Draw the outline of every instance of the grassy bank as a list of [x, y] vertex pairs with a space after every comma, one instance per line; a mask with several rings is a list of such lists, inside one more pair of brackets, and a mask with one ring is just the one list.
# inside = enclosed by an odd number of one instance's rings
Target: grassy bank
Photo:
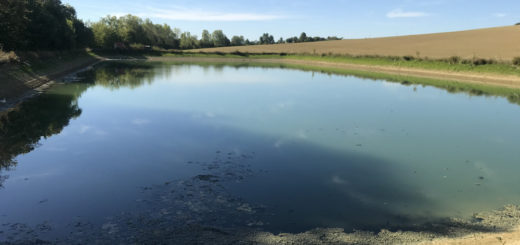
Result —
[[258, 59], [262, 58], [279, 59], [292, 59], [327, 62], [379, 66], [387, 66], [407, 68], [423, 69], [454, 72], [488, 73], [492, 74], [520, 76], [520, 61], [500, 61], [492, 59], [484, 59], [475, 57], [471, 59], [463, 59], [457, 56], [440, 59], [433, 59], [410, 56], [371, 56], [367, 55], [361, 56], [326, 54], [319, 55], [305, 54], [267, 53], [244, 53], [236, 51], [231, 53], [213, 52], [214, 53], [200, 52], [164, 53], [160, 55], [174, 57], [212, 57], [235, 58], [245, 58]]

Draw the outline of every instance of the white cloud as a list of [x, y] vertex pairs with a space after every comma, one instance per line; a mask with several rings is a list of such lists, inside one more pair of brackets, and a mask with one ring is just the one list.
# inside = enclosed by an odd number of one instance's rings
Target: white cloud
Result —
[[429, 16], [430, 14], [423, 12], [407, 11], [409, 12], [404, 11], [401, 9], [396, 9], [389, 12], [388, 12], [386, 16], [389, 18], [413, 18]]
[[79, 130], [79, 134], [83, 134], [90, 130], [92, 127], [87, 125], [82, 125]]
[[148, 8], [149, 12], [143, 13], [138, 14], [138, 16], [171, 20], [190, 21], [221, 21], [225, 22], [232, 21], [266, 21], [286, 18], [285, 16], [270, 14], [248, 13], [233, 13], [215, 12], [200, 10], [188, 9], [179, 7], [175, 7], [171, 9], [166, 9]]
[[149, 120], [140, 118], [138, 118], [131, 121], [132, 124], [140, 126], [148, 124], [152, 121]]
[[507, 16], [507, 14], [505, 13], [495, 13], [494, 16], [498, 18], [502, 18]]

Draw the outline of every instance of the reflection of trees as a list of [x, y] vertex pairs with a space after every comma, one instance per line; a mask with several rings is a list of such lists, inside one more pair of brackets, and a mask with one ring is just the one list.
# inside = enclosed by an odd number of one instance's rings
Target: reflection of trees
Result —
[[95, 84], [112, 89], [119, 89], [124, 87], [133, 88], [137, 88], [145, 84], [151, 84], [153, 81], [156, 74], [153, 64], [142, 62], [107, 62], [96, 69], [83, 74], [88, 78], [87, 81], [93, 81]]
[[[41, 137], [47, 138], [62, 131], [65, 126], [67, 126], [71, 118], [77, 117], [82, 113], [76, 102], [74, 96], [62, 94], [45, 94], [36, 98], [30, 100], [24, 103], [15, 109], [4, 113], [0, 115], [0, 170], [7, 169], [17, 164], [15, 159], [18, 155], [27, 153], [33, 150], [37, 147]], [[0, 187], [5, 178], [0, 177]]]
[[[0, 171], [7, 169], [16, 165], [17, 163], [15, 159], [18, 155], [28, 153], [35, 149], [38, 145], [41, 138], [46, 138], [59, 133], [69, 124], [70, 119], [80, 116], [81, 110], [77, 104], [77, 100], [86, 89], [94, 84], [114, 89], [125, 87], [135, 88], [153, 81], [154, 71], [152, 64], [148, 63], [117, 63], [107, 62], [97, 69], [80, 74], [84, 79], [79, 83], [68, 84], [63, 86], [55, 87], [52, 91], [26, 101], [16, 108], [12, 110], [0, 113]], [[0, 187], [6, 176], [0, 176]]]

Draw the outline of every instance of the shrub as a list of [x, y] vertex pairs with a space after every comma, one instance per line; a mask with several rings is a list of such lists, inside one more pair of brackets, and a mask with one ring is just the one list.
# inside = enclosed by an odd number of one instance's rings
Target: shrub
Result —
[[474, 59], [472, 63], [473, 63], [473, 65], [477, 66], [482, 65], [486, 65], [496, 63], [493, 60], [489, 59], [490, 60], [482, 59]]
[[415, 57], [411, 56], [403, 56], [403, 58], [402, 56], [403, 60], [407, 61], [411, 61], [415, 59]]
[[514, 57], [512, 63], [513, 61], [513, 65], [520, 66], [520, 57]]
[[520, 22], [519, 22], [514, 25], [520, 25]]
[[457, 56], [450, 56], [452, 57], [448, 58], [448, 63], [453, 64], [459, 64], [461, 61], [462, 60], [461, 57]]

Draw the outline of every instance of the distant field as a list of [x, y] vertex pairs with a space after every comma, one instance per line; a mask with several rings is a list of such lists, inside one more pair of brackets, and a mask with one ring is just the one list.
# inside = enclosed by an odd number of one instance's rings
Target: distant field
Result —
[[418, 35], [363, 39], [354, 39], [305, 43], [264, 45], [247, 46], [201, 49], [197, 49], [192, 51], [215, 52], [222, 52], [227, 53], [236, 51], [254, 53], [271, 53], [324, 54], [361, 55], [400, 56], [428, 57], [436, 59], [454, 56], [458, 56], [464, 59], [479, 58], [491, 59], [509, 61], [516, 57], [520, 57], [520, 26], [509, 26], [505, 27], [501, 27], [454, 32]]

